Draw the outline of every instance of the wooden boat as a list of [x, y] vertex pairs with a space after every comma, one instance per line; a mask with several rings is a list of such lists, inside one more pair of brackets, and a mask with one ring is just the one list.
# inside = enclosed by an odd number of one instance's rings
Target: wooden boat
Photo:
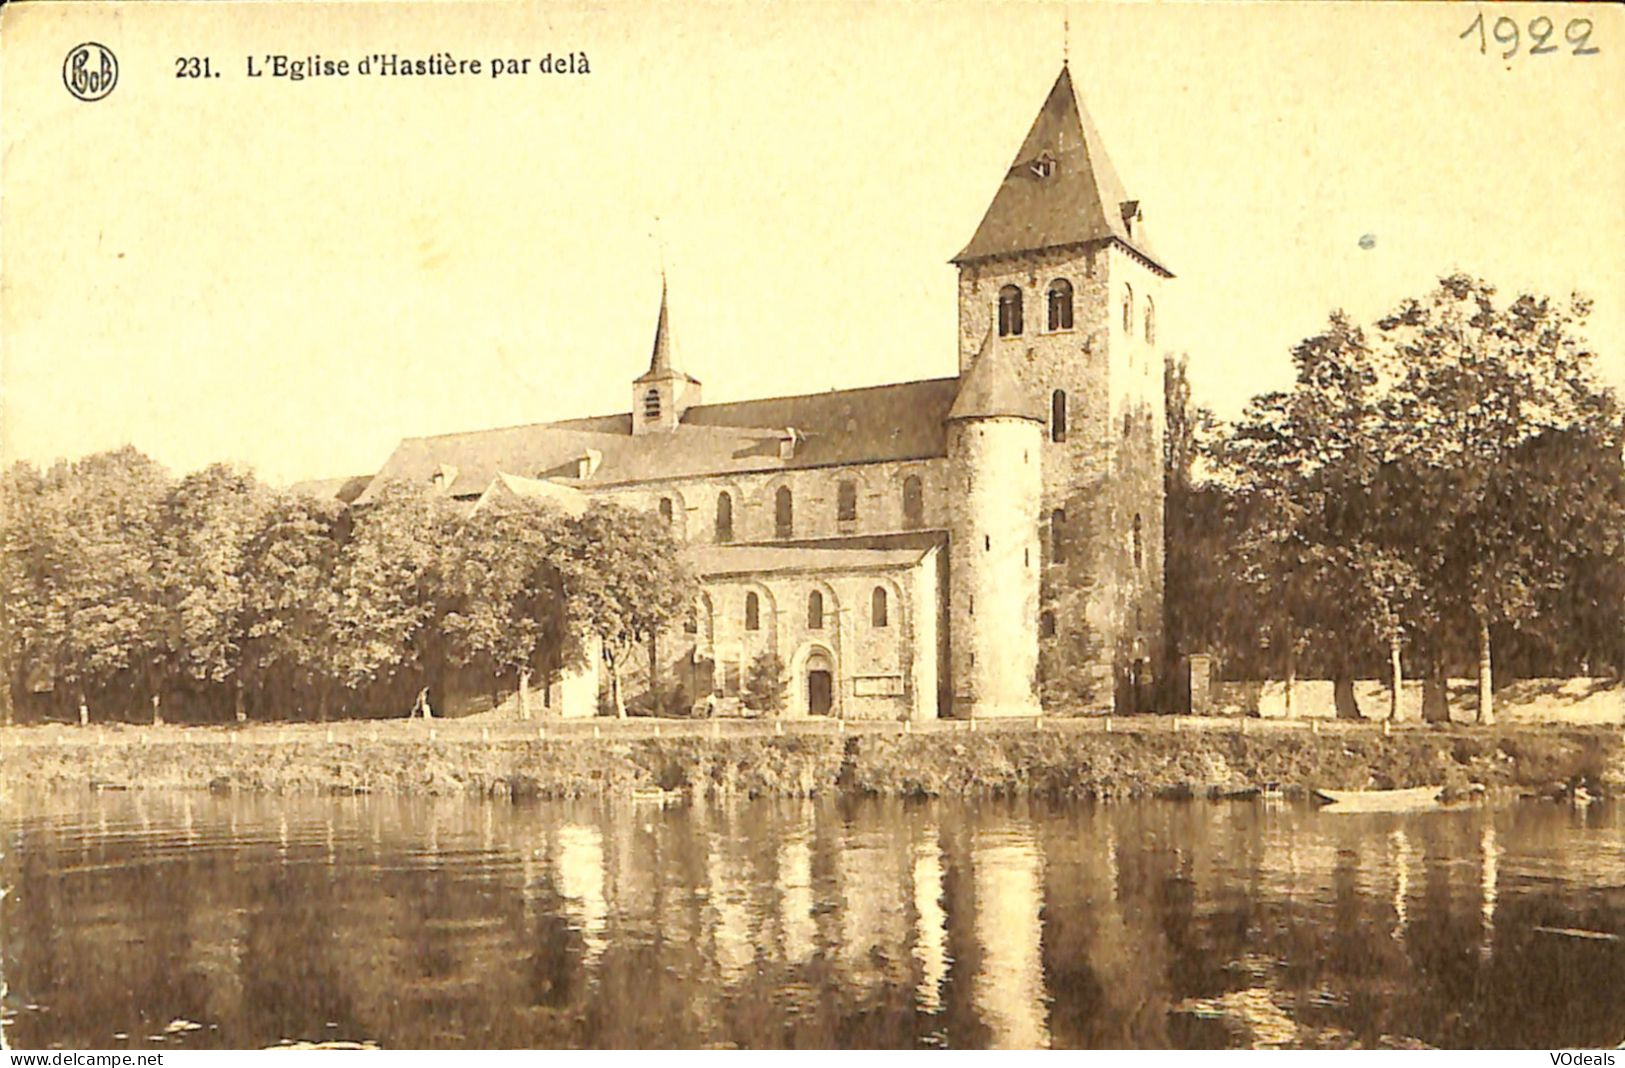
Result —
[[662, 805], [675, 804], [683, 801], [683, 795], [681, 791], [656, 788], [636, 788], [631, 791], [631, 798], [632, 802]]
[[1420, 810], [1440, 807], [1439, 796], [1443, 787], [1427, 786], [1415, 788], [1386, 790], [1339, 790], [1317, 789], [1314, 794], [1323, 801], [1327, 809], [1334, 812], [1375, 812]]

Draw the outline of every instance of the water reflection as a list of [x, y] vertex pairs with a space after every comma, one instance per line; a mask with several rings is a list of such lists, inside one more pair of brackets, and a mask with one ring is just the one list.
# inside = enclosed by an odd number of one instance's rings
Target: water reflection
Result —
[[[1494, 812], [1333, 816], [1298, 807], [1159, 803], [1103, 806], [768, 802], [676, 810], [617, 804], [508, 805], [356, 798], [333, 800], [73, 793], [36, 799], [29, 813], [0, 813], [6, 848], [0, 876], [12, 890], [0, 905], [9, 1040], [20, 1046], [259, 1046], [286, 1040], [368, 1039], [386, 1046], [860, 1046], [1615, 1045], [1625, 1034], [1625, 1008], [1598, 994], [1625, 980], [1623, 943], [1543, 934], [1538, 928], [1625, 929], [1625, 818], [1612, 806], [1581, 813], [1539, 804]], [[174, 1019], [198, 1022], [198, 1030], [162, 1033]]]

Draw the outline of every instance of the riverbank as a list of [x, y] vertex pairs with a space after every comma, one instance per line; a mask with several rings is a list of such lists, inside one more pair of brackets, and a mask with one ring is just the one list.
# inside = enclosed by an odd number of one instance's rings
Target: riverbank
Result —
[[485, 726], [443, 721], [237, 727], [16, 727], [0, 729], [0, 786], [11, 796], [38, 788], [165, 789], [335, 794], [366, 793], [572, 798], [661, 790], [688, 796], [808, 796], [840, 792], [887, 796], [1043, 796], [1075, 798], [1224, 795], [1275, 782], [1290, 790], [1426, 787], [1532, 792], [1583, 782], [1596, 794], [1625, 793], [1625, 738], [1617, 728], [1532, 726], [1383, 729], [1375, 724], [1304, 725], [1210, 720], [1199, 723], [1147, 717], [1129, 720], [1060, 720], [938, 725], [904, 731], [891, 724], [850, 731], [838, 724], [653, 724], [647, 721]]

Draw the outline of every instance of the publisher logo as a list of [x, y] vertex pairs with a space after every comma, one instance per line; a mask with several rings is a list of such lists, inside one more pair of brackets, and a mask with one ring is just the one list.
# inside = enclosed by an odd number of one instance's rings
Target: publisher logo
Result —
[[91, 41], [77, 45], [69, 51], [64, 61], [62, 75], [65, 86], [72, 95], [83, 101], [95, 101], [106, 97], [115, 87], [118, 77], [117, 57], [105, 46]]

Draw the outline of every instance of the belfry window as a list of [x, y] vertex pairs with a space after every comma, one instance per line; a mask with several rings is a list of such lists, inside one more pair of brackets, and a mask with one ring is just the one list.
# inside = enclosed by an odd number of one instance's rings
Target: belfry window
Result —
[[651, 388], [644, 394], [644, 416], [646, 421], [657, 421], [661, 415], [661, 396], [658, 389]]
[[871, 618], [872, 626], [879, 628], [887, 627], [889, 623], [888, 593], [884, 587], [876, 587], [873, 591], [871, 601]]
[[924, 525], [923, 488], [921, 480], [918, 476], [910, 475], [904, 480], [902, 494], [904, 528], [909, 530], [918, 529]]
[[745, 601], [744, 623], [746, 631], [758, 631], [760, 627], [760, 602], [757, 592], [748, 592]]
[[999, 291], [998, 306], [998, 333], [1000, 337], [1017, 336], [1023, 334], [1023, 299], [1021, 290], [1013, 285], [1006, 285]]
[[857, 488], [854, 481], [841, 481], [838, 486], [837, 497], [837, 520], [842, 521], [851, 521], [857, 519]]
[[1139, 569], [1143, 564], [1143, 526], [1141, 514], [1134, 514], [1132, 528], [1132, 547], [1134, 566]]
[[787, 539], [791, 537], [793, 532], [793, 500], [791, 490], [787, 487], [781, 487], [776, 491], [775, 502], [775, 536], [780, 539]]
[[1144, 339], [1149, 344], [1155, 341], [1155, 312], [1153, 299], [1148, 295], [1145, 302], [1144, 319]]
[[731, 494], [726, 491], [719, 493], [717, 500], [715, 523], [715, 541], [720, 544], [732, 542], [734, 538], [733, 521], [733, 504]]
[[807, 628], [815, 630], [822, 629], [824, 624], [824, 604], [821, 592], [814, 590], [809, 593], [807, 604]]
[[1131, 334], [1133, 327], [1133, 294], [1132, 287], [1125, 286], [1122, 311], [1123, 327], [1125, 334]]
[[1073, 329], [1073, 286], [1065, 279], [1056, 279], [1051, 284], [1048, 291], [1048, 329], [1053, 332]]
[[1068, 423], [1068, 404], [1066, 392], [1062, 390], [1055, 390], [1052, 394], [1050, 429], [1050, 435], [1052, 442], [1063, 442], [1067, 441]]

